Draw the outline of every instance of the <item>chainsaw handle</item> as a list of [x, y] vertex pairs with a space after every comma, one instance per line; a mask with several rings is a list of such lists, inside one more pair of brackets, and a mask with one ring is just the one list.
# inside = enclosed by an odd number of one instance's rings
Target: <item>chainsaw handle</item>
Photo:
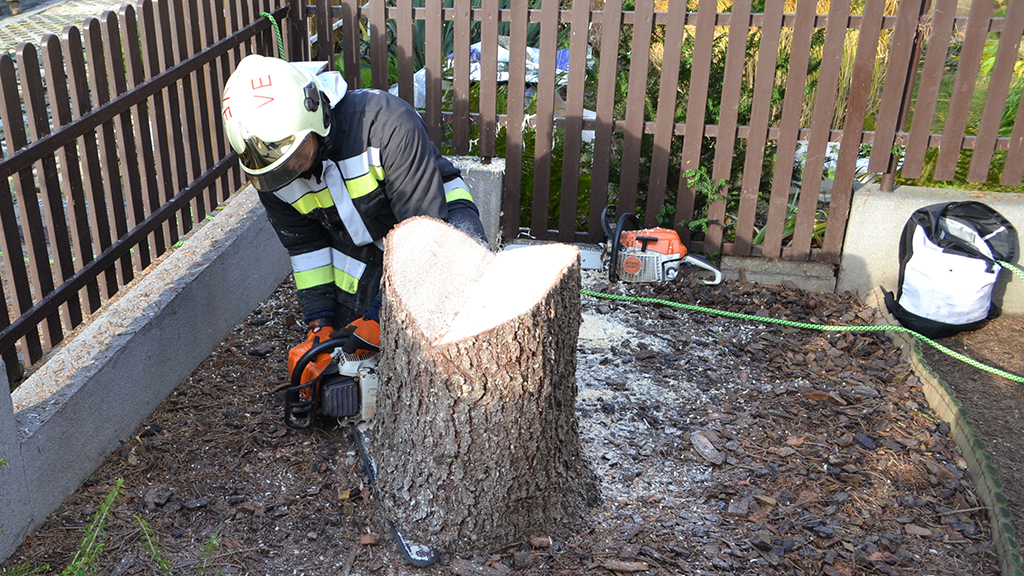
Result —
[[[314, 343], [310, 349], [299, 358], [290, 376], [289, 386], [285, 392], [284, 420], [287, 426], [298, 429], [305, 429], [311, 427], [316, 421], [319, 402], [318, 394], [319, 390], [319, 381], [323, 374], [319, 375], [311, 381], [303, 384], [301, 380], [305, 368], [321, 354], [340, 347], [345, 343], [346, 338], [336, 338]], [[303, 388], [308, 388], [309, 398], [304, 401], [301, 396]]]
[[311, 362], [319, 355], [330, 349], [340, 348], [347, 340], [347, 338], [332, 338], [315, 344], [304, 354], [297, 361], [290, 377], [290, 387], [296, 387], [301, 385], [301, 376], [307, 365]]
[[617, 272], [617, 265], [619, 252], [621, 248], [621, 236], [625, 228], [627, 221], [631, 222], [634, 229], [639, 229], [640, 223], [637, 217], [632, 213], [624, 213], [619, 217], [612, 241], [612, 250], [610, 267], [609, 272], [609, 282], [616, 282], [618, 279]]

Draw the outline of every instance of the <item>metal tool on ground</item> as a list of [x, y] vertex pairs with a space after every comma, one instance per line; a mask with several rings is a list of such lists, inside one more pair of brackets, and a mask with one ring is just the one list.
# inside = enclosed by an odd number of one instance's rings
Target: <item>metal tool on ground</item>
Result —
[[[371, 423], [376, 411], [376, 399], [378, 383], [377, 369], [379, 354], [355, 355], [345, 353], [342, 348], [348, 338], [333, 338], [313, 345], [296, 363], [290, 377], [290, 385], [285, 394], [285, 422], [290, 428], [307, 429], [325, 418], [337, 418], [339, 425], [349, 425], [370, 485], [376, 497], [376, 466], [369, 447]], [[418, 567], [429, 567], [438, 561], [439, 555], [433, 548], [407, 540], [390, 519], [382, 514], [383, 520], [391, 532], [400, 551], [409, 563]], [[302, 382], [302, 375], [307, 365], [324, 353], [332, 355], [331, 363], [319, 376], [307, 382]]]
[[[620, 280], [628, 282], [652, 282], [673, 281], [681, 278], [681, 266], [694, 266], [713, 273], [713, 278], [701, 278], [705, 284], [716, 285], [722, 282], [722, 272], [705, 259], [688, 253], [677, 232], [664, 228], [639, 229], [640, 221], [633, 213], [624, 213], [618, 218], [613, 231], [610, 218], [614, 218], [614, 206], [606, 206], [602, 214], [602, 226], [610, 243], [609, 280], [613, 282]], [[632, 230], [626, 231], [626, 224], [631, 225]]]

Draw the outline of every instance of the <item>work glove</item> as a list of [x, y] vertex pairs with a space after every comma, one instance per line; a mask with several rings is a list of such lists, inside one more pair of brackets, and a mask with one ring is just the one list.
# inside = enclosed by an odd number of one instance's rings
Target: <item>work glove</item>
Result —
[[332, 338], [347, 338], [342, 348], [345, 353], [359, 355], [373, 354], [380, 351], [380, 325], [378, 320], [364, 316], [355, 320], [348, 325], [332, 335]]
[[[302, 343], [292, 348], [289, 352], [288, 360], [289, 376], [293, 373], [297, 363], [307, 351], [311, 349], [313, 345], [327, 340], [333, 331], [327, 319], [312, 320], [308, 325], [307, 339]], [[314, 380], [326, 369], [330, 362], [332, 356], [327, 352], [323, 352], [312, 361], [308, 363], [303, 371], [300, 383], [305, 384]]]

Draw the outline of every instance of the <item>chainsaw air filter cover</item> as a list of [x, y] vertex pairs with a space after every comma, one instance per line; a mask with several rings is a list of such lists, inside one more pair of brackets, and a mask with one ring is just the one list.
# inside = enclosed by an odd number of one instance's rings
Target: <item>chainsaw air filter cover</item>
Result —
[[360, 411], [360, 388], [355, 379], [350, 376], [339, 374], [331, 374], [326, 376], [323, 385], [323, 411], [329, 417], [346, 418], [358, 415]]

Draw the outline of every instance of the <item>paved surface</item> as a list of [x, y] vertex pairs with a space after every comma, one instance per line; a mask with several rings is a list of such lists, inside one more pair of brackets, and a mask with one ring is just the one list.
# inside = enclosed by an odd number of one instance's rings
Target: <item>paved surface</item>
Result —
[[12, 16], [6, 0], [0, 0], [0, 51], [6, 52], [14, 56], [18, 45], [23, 42], [39, 43], [41, 37], [48, 33], [59, 34], [67, 25], [80, 26], [86, 18], [100, 15], [106, 10], [118, 10], [125, 1], [103, 0], [21, 0], [20, 5], [22, 12], [18, 15]]

